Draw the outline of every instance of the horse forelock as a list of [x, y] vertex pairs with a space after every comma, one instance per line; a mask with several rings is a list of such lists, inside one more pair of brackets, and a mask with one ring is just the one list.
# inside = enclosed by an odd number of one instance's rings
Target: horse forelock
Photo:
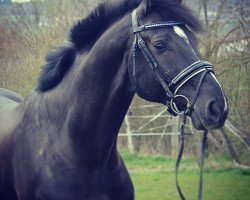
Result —
[[185, 25], [193, 31], [196, 32], [203, 32], [203, 27], [201, 22], [200, 21], [190, 9], [184, 5], [174, 1], [174, 3], [168, 4], [162, 4], [162, 3], [158, 6], [160, 10], [163, 14], [171, 17], [173, 21], [174, 20], [178, 20], [182, 21]]
[[157, 12], [161, 14], [167, 18], [167, 20], [174, 20], [181, 21], [193, 31], [196, 32], [202, 32], [203, 28], [201, 23], [197, 17], [193, 14], [192, 10], [191, 10], [183, 4], [179, 3], [179, 1], [175, 0], [146, 0], [152, 2], [150, 5], [148, 2], [148, 5], [144, 7], [143, 14], [146, 14], [152, 10], [153, 12]]

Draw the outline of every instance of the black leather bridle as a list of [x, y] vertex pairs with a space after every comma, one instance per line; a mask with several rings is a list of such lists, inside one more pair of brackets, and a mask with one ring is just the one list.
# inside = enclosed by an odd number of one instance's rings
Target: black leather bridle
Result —
[[[133, 61], [132, 68], [132, 73], [131, 78], [134, 89], [137, 90], [136, 73], [136, 64], [137, 50], [140, 49], [143, 55], [155, 73], [157, 78], [161, 84], [166, 93], [166, 105], [170, 113], [175, 116], [183, 112], [179, 110], [175, 103], [175, 98], [180, 97], [184, 98], [187, 102], [187, 107], [185, 111], [186, 112], [190, 111], [190, 102], [186, 96], [182, 95], [178, 95], [178, 90], [187, 82], [195, 76], [201, 73], [205, 74], [209, 72], [213, 72], [212, 65], [208, 61], [199, 60], [191, 64], [178, 74], [171, 80], [167, 73], [165, 73], [163, 69], [158, 63], [148, 48], [145, 42], [141, 37], [140, 32], [149, 30], [176, 26], [183, 25], [183, 22], [179, 21], [170, 21], [158, 23], [148, 24], [139, 26], [137, 19], [136, 11], [134, 10], [132, 13], [132, 17], [133, 33], [135, 37], [132, 50]], [[194, 53], [194, 51], [189, 42], [187, 37], [185, 40], [192, 50]], [[201, 84], [197, 86], [197, 91], [199, 91]], [[196, 97], [191, 101], [195, 104]], [[202, 79], [203, 79], [205, 75], [202, 75]]]
[[[178, 171], [182, 156], [184, 148], [185, 129], [186, 117], [193, 112], [195, 103], [199, 94], [200, 89], [205, 76], [208, 73], [213, 73], [212, 65], [208, 62], [199, 59], [189, 42], [187, 37], [183, 38], [192, 50], [196, 56], [198, 60], [192, 64], [187, 67], [172, 79], [168, 75], [158, 63], [148, 48], [140, 33], [141, 32], [149, 30], [184, 25], [184, 23], [180, 21], [169, 21], [165, 22], [148, 24], [139, 26], [136, 13], [136, 9], [132, 13], [132, 17], [133, 33], [135, 37], [132, 50], [132, 74], [130, 74], [131, 81], [135, 92], [137, 91], [136, 68], [136, 64], [137, 50], [139, 49], [142, 53], [147, 62], [151, 67], [166, 93], [166, 104], [168, 112], [174, 116], [181, 115], [181, 121], [180, 134], [181, 144], [179, 153], [176, 164], [176, 181], [177, 189], [181, 199], [186, 200], [180, 188], [178, 181]], [[181, 94], [178, 94], [179, 89], [186, 83], [198, 74], [201, 74], [197, 87], [192, 100], [191, 101], [185, 96]], [[199, 190], [198, 199], [201, 200], [202, 198], [203, 169], [206, 147], [207, 135], [208, 131], [206, 129], [204, 132], [202, 146], [201, 156]], [[179, 110], [175, 102], [175, 98], [182, 98], [187, 102], [185, 110]]]

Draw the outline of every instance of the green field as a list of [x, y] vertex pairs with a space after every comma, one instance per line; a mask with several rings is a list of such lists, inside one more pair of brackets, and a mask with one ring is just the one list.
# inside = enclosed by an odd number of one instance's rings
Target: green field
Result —
[[[175, 160], [162, 157], [163, 156], [150, 156], [132, 155], [126, 152], [122, 151], [122, 156], [128, 168], [134, 184], [136, 200], [175, 200], [179, 199], [175, 184], [175, 175], [174, 170]], [[220, 160], [224, 167], [220, 164], [216, 166], [217, 161], [212, 164], [209, 158], [209, 165], [214, 167], [205, 167], [204, 173], [204, 177], [203, 200], [250, 200], [250, 170], [235, 169], [230, 165], [230, 161], [223, 159]], [[179, 176], [181, 187], [185, 195], [187, 200], [193, 200], [197, 199], [199, 171], [196, 160], [191, 158], [184, 158], [181, 168]]]

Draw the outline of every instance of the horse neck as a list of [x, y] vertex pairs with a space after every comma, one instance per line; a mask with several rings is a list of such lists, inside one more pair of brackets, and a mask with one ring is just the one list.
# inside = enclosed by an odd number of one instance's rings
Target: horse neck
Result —
[[82, 162], [87, 163], [93, 167], [108, 165], [104, 167], [111, 167], [117, 162], [116, 149], [116, 140], [119, 129], [133, 97], [132, 93], [128, 91], [129, 79], [127, 67], [127, 56], [126, 56], [129, 31], [123, 31], [131, 29], [117, 26], [107, 31], [96, 43], [88, 54], [82, 55], [77, 58], [74, 69], [71, 73], [76, 76], [75, 81], [69, 81], [65, 85], [70, 85], [70, 89], [65, 87], [69, 95], [68, 98], [70, 108], [67, 117], [66, 126], [67, 132], [70, 136], [74, 148], [80, 156]]

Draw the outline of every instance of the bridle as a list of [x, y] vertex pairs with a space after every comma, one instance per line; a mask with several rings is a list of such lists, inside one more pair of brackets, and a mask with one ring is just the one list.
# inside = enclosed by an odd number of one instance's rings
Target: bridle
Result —
[[[178, 171], [184, 149], [186, 116], [191, 114], [194, 110], [194, 106], [199, 94], [200, 89], [205, 76], [208, 73], [213, 73], [212, 65], [208, 62], [199, 59], [189, 42], [189, 41], [185, 34], [180, 36], [180, 37], [184, 39], [187, 44], [192, 50], [196, 56], [198, 60], [187, 67], [178, 74], [172, 79], [168, 75], [158, 63], [148, 48], [140, 33], [144, 31], [155, 29], [170, 27], [174, 28], [185, 24], [180, 21], [169, 21], [157, 23], [148, 24], [139, 26], [136, 13], [136, 9], [132, 13], [132, 19], [133, 33], [135, 37], [134, 39], [132, 51], [132, 75], [130, 72], [130, 78], [135, 92], [137, 92], [136, 67], [137, 50], [139, 49], [142, 53], [147, 62], [154, 72], [158, 80], [162, 86], [166, 94], [166, 104], [168, 112], [174, 116], [181, 115], [181, 119], [180, 136], [181, 144], [180, 149], [176, 163], [175, 172], [176, 170], [176, 183], [177, 189], [181, 199], [186, 200], [180, 188], [178, 181]], [[192, 100], [191, 101], [185, 96], [181, 94], [178, 94], [179, 89], [190, 80], [199, 74], [201, 74], [197, 87]], [[206, 149], [207, 133], [209, 132], [205, 129], [204, 132], [202, 146], [200, 168], [200, 173], [199, 188], [198, 199], [201, 200], [202, 198], [203, 172], [203, 167]], [[187, 102], [185, 110], [179, 110], [175, 102], [176, 98], [182, 98]]]
[[[198, 59], [198, 60], [187, 67], [172, 79], [165, 73], [163, 69], [158, 63], [146, 45], [145, 41], [141, 38], [140, 32], [149, 30], [176, 26], [183, 25], [183, 22], [179, 21], [170, 21], [158, 23], [148, 24], [139, 26], [137, 19], [136, 11], [134, 10], [132, 13], [132, 17], [133, 33], [135, 37], [132, 50], [132, 55], [133, 59], [131, 80], [135, 91], [137, 90], [136, 71], [136, 64], [137, 50], [140, 49], [144, 57], [155, 73], [158, 80], [161, 84], [166, 93], [166, 105], [168, 109], [169, 113], [175, 116], [179, 115], [183, 112], [180, 111], [176, 105], [174, 100], [177, 98], [184, 98], [185, 101], [187, 101], [187, 108], [184, 112], [188, 112], [192, 109], [189, 99], [183, 95], [179, 95], [177, 94], [180, 88], [187, 82], [195, 76], [203, 72], [201, 83], [205, 76], [205, 74], [209, 72], [213, 72], [212, 66], [209, 62]], [[195, 53], [189, 42], [187, 36], [185, 40], [194, 53]], [[201, 84], [197, 87], [197, 94], [200, 89]], [[193, 103], [194, 104], [197, 97], [194, 96]], [[195, 54], [197, 58], [199, 57]]]

